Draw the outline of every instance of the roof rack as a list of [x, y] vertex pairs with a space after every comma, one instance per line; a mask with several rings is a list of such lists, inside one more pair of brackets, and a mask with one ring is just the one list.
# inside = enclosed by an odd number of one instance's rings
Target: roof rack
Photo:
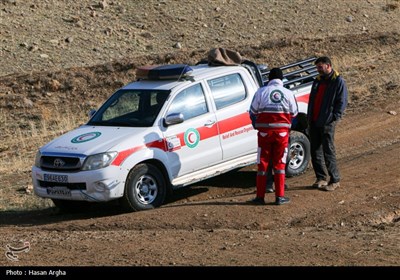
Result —
[[[313, 81], [318, 74], [316, 67], [313, 63], [316, 59], [316, 57], [310, 57], [305, 59], [279, 67], [284, 73], [283, 76], [284, 77], [283, 82], [285, 87], [290, 88], [296, 87], [303, 84], [308, 83]], [[249, 60], [243, 60], [242, 65], [250, 70], [251, 74], [255, 77], [261, 87], [268, 83], [268, 77], [270, 69], [264, 65], [259, 65]]]
[[[311, 57], [292, 63], [279, 67], [284, 73], [283, 74], [284, 80], [283, 78], [283, 83], [285, 87], [290, 88], [298, 86], [302, 84], [312, 82], [318, 74], [316, 67], [313, 62], [318, 58], [315, 57]], [[261, 71], [264, 86], [269, 82], [268, 77], [270, 69], [262, 70]]]

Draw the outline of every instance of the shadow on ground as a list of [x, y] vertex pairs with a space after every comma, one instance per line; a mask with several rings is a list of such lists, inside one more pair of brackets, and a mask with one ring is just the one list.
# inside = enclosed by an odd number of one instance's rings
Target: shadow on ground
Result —
[[[120, 206], [117, 200], [105, 203], [89, 203], [89, 206], [80, 212], [74, 213], [69, 213], [61, 212], [58, 208], [53, 207], [35, 210], [26, 210], [6, 211], [0, 212], [0, 227], [5, 225], [32, 226], [56, 223], [61, 221], [76, 220], [80, 220], [124, 214], [126, 213]], [[221, 197], [226, 195], [226, 192], [230, 193], [230, 189], [235, 189], [237, 191], [245, 190], [254, 188], [255, 172], [251, 171], [235, 170], [225, 174], [206, 180], [194, 184], [180, 189], [175, 190], [172, 194], [168, 196], [164, 205], [167, 205], [198, 196], [209, 192], [211, 196]], [[206, 201], [208, 197], [199, 197], [200, 201], [196, 203], [200, 203], [204, 198]]]

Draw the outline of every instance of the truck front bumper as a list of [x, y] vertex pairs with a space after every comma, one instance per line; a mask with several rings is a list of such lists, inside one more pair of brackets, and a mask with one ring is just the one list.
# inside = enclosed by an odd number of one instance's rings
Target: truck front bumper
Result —
[[110, 166], [96, 170], [73, 172], [63, 172], [45, 171], [35, 166], [32, 169], [32, 177], [34, 192], [37, 196], [45, 198], [82, 201], [103, 202], [113, 200], [123, 196], [125, 184], [125, 179], [127, 178], [128, 172], [116, 166]]

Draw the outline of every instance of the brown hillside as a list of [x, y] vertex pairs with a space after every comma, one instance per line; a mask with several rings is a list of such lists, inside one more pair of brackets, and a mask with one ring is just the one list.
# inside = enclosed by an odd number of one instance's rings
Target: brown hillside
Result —
[[[400, 177], [398, 167], [400, 160], [400, 0], [341, 0], [333, 1], [299, 0], [268, 1], [250, 0], [178, 1], [174, 0], [98, 1], [76, 1], [46, 0], [40, 1], [0, 0], [0, 222], [1, 248], [11, 245], [20, 248], [25, 240], [31, 243], [30, 252], [19, 254], [19, 262], [12, 262], [3, 255], [0, 259], [0, 266], [121, 266], [198, 266], [272, 266], [286, 265], [315, 266], [325, 265], [362, 266], [400, 266]], [[274, 67], [312, 56], [327, 55], [332, 58], [336, 69], [343, 74], [349, 88], [349, 105], [345, 116], [338, 127], [336, 143], [340, 169], [343, 177], [343, 187], [332, 193], [311, 190], [308, 186], [314, 182], [313, 171], [288, 180], [291, 204], [280, 207], [269, 204], [261, 207], [249, 206], [244, 202], [253, 197], [255, 188], [255, 167], [251, 166], [232, 173], [199, 183], [177, 192], [166, 205], [156, 210], [126, 214], [116, 210], [114, 205], [95, 206], [91, 212], [79, 214], [58, 214], [51, 202], [39, 199], [30, 193], [30, 169], [38, 147], [69, 129], [86, 121], [88, 110], [97, 107], [119, 87], [134, 80], [136, 67], [147, 64], [187, 63], [193, 64], [205, 57], [210, 48], [223, 47], [240, 52], [245, 58]]]

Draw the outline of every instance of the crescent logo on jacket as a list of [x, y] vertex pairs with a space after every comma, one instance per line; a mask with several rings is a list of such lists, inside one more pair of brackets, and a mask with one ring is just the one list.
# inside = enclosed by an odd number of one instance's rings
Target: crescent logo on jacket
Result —
[[253, 98], [250, 109], [250, 113], [256, 116], [255, 128], [260, 131], [267, 131], [271, 129], [279, 129], [288, 130], [291, 126], [292, 118], [296, 117], [298, 113], [298, 107], [293, 92], [283, 87], [283, 82], [279, 79], [274, 79], [269, 82], [267, 86], [258, 89]]

